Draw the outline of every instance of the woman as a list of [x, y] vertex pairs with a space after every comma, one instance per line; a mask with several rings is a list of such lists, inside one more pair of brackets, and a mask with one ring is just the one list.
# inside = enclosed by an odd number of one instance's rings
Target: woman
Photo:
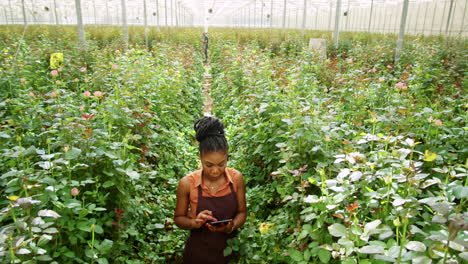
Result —
[[205, 57], [204, 63], [206, 63], [208, 60], [208, 45], [209, 39], [207, 33], [208, 32], [203, 32], [203, 36], [202, 41], [203, 45], [203, 49]]
[[[236, 230], [242, 226], [246, 219], [246, 212], [245, 187], [242, 174], [235, 169], [227, 168], [228, 150], [228, 144], [224, 134], [224, 127], [220, 120], [214, 117], [204, 117], [195, 122], [196, 139], [199, 143], [199, 155], [202, 165], [202, 169], [193, 172], [181, 179], [178, 186], [176, 207], [174, 217], [175, 224], [179, 227], [191, 231], [184, 250], [183, 263], [187, 264], [192, 263], [214, 264], [229, 263], [230, 257], [224, 257], [223, 252], [227, 244], [227, 240], [235, 236]], [[227, 219], [233, 219], [226, 224], [216, 226], [209, 224], [209, 222]]]

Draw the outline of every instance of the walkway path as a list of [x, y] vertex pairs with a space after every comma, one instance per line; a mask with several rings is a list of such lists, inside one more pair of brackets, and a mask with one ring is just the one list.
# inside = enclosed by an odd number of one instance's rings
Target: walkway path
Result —
[[211, 86], [212, 81], [212, 77], [210, 72], [211, 68], [209, 64], [205, 64], [205, 71], [203, 79], [203, 92], [205, 97], [203, 105], [203, 112], [205, 116], [209, 116], [212, 115], [213, 105], [213, 100], [209, 93]]

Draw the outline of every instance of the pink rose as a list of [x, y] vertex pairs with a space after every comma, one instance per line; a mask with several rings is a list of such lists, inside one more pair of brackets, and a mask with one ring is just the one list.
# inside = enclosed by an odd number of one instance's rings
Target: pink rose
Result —
[[404, 90], [408, 89], [407, 88], [406, 84], [402, 82], [397, 82], [395, 86], [400, 89]]
[[82, 94], [86, 97], [90, 97], [91, 95], [92, 94], [88, 91], [86, 91]]
[[79, 190], [78, 189], [74, 187], [75, 188], [72, 188], [70, 193], [71, 193], [72, 196], [77, 196], [79, 194]]
[[383, 77], [379, 77], [378, 81], [379, 80], [381, 82], [385, 81], [385, 78]]
[[95, 91], [94, 94], [95, 97], [101, 97], [103, 95], [102, 92], [98, 91]]
[[442, 126], [443, 123], [442, 122], [440, 119], [436, 119], [434, 122], [435, 125], [438, 126]]
[[62, 72], [62, 68], [60, 67], [58, 68], [57, 69], [58, 72]]
[[56, 80], [56, 84], [61, 84], [61, 81], [60, 80]]
[[84, 111], [84, 107], [85, 109], [84, 105], [81, 105], [79, 108], [80, 111]]
[[35, 97], [35, 93], [31, 92], [30, 92], [27, 94], [31, 97]]
[[116, 64], [112, 64], [112, 69], [118, 69], [118, 65]]
[[57, 94], [54, 92], [50, 92], [50, 96], [53, 97], [57, 97]]
[[20, 81], [22, 84], [26, 84], [27, 82], [27, 80], [25, 78], [21, 78]]
[[58, 76], [58, 71], [57, 70], [53, 70], [50, 72], [52, 76]]
[[87, 70], [87, 68], [85, 67], [81, 67], [80, 70], [81, 71], [83, 72]]

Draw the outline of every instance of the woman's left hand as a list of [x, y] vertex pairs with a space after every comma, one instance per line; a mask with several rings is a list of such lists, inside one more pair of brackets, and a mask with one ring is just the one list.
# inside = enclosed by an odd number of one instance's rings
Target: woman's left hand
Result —
[[218, 232], [231, 233], [233, 230], [234, 226], [232, 220], [230, 223], [224, 224], [220, 226], [216, 227], [207, 223], [205, 224], [208, 229], [213, 232]]

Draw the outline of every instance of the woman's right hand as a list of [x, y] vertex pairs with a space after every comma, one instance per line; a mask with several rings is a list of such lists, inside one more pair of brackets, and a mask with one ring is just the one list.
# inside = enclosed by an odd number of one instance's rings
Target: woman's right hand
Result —
[[211, 211], [207, 210], [202, 210], [197, 216], [194, 222], [194, 229], [200, 228], [202, 225], [208, 221], [217, 221], [217, 219], [213, 217], [213, 213]]

